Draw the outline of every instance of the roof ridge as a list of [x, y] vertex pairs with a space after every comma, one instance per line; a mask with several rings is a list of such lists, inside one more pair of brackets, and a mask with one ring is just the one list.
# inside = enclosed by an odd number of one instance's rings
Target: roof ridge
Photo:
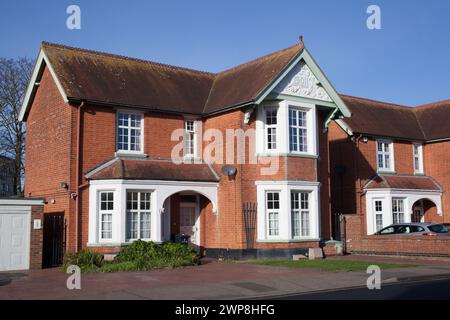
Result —
[[444, 99], [446, 100], [442, 100], [425, 104], [415, 106], [414, 108], [415, 112], [417, 110], [421, 110], [425, 108], [429, 108], [442, 107], [444, 107], [439, 104], [449, 103], [450, 106], [450, 99]]
[[41, 44], [42, 47], [46, 46], [59, 48], [62, 49], [89, 53], [97, 55], [105, 56], [118, 59], [127, 60], [143, 63], [149, 64], [161, 67], [166, 68], [183, 71], [191, 72], [213, 76], [213, 79], [217, 75], [216, 73], [184, 67], [152, 61], [123, 55], [94, 50], [76, 47], [60, 44], [43, 41]]
[[304, 48], [304, 45], [301, 43], [297, 43], [295, 44], [290, 46], [286, 48], [269, 53], [258, 57], [248, 61], [235, 66], [216, 73], [216, 75], [219, 75], [233, 71], [237, 69], [242, 68], [249, 65], [250, 64], [266, 59], [271, 56], [277, 54], [281, 53], [294, 48], [295, 47], [299, 47], [299, 50]]
[[[276, 54], [279, 54], [291, 49], [298, 47], [299, 51], [305, 48], [303, 41], [300, 41], [300, 42], [280, 50], [275, 51], [256, 58], [246, 62], [230, 68], [217, 73], [213, 80], [209, 91], [208, 96], [205, 102], [202, 113], [205, 113], [205, 109], [208, 107], [210, 98], [212, 93], [218, 77], [221, 75], [223, 75], [236, 70], [246, 67], [251, 64], [261, 61], [267, 58]], [[290, 59], [289, 63], [292, 61]]]
[[406, 108], [409, 110], [414, 110], [415, 108], [416, 107], [404, 105], [378, 100], [367, 98], [362, 97], [358, 97], [350, 95], [339, 93], [338, 92], [339, 96], [357, 100], [363, 100], [363, 101], [379, 103], [388, 105], [394, 107]]

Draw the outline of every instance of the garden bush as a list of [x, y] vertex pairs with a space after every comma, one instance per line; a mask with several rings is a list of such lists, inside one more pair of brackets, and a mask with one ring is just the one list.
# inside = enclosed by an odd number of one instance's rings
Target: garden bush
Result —
[[83, 249], [77, 253], [70, 253], [66, 254], [64, 258], [63, 265], [64, 270], [66, 270], [68, 266], [73, 265], [79, 266], [82, 272], [87, 272], [98, 271], [102, 267], [103, 263], [103, 255], [90, 251], [86, 249]]
[[64, 261], [64, 270], [71, 264], [80, 266], [82, 272], [93, 272], [97, 271], [102, 272], [133, 271], [142, 271], [157, 268], [172, 268], [184, 266], [196, 265], [200, 263], [200, 258], [197, 252], [191, 248], [183, 244], [172, 243], [160, 244], [156, 244], [152, 242], [137, 240], [120, 251], [113, 261], [103, 261], [102, 256], [84, 249], [77, 254], [67, 254]]

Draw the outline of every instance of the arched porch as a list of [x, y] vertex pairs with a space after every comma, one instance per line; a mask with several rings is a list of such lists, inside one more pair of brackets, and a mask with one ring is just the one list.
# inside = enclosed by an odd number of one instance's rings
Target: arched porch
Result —
[[417, 200], [413, 203], [411, 213], [411, 222], [415, 222], [432, 223], [430, 222], [438, 223], [442, 222], [443, 215], [438, 213], [438, 207], [436, 203], [429, 199], [425, 198]]

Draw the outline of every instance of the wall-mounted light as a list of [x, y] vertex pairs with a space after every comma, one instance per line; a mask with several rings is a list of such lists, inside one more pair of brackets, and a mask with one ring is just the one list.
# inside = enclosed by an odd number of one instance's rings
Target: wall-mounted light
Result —
[[66, 191], [69, 187], [68, 183], [64, 182], [61, 182], [60, 184], [61, 188], [66, 189]]
[[367, 143], [368, 141], [368, 137], [365, 136], [363, 137], [362, 138], [363, 143]]

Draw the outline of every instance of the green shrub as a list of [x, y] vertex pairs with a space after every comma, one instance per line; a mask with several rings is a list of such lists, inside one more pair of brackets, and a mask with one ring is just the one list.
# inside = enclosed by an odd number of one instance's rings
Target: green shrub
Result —
[[200, 263], [200, 258], [197, 252], [184, 244], [168, 243], [162, 245], [140, 240], [137, 240], [120, 251], [113, 261], [104, 261], [102, 255], [90, 251], [86, 249], [81, 250], [78, 254], [70, 253], [65, 256], [64, 263], [64, 271], [70, 265], [76, 265], [80, 267], [82, 272], [107, 272], [130, 271], [143, 271], [158, 268], [173, 268], [183, 266], [196, 265]]
[[103, 263], [103, 255], [90, 251], [86, 249], [83, 249], [77, 253], [69, 253], [65, 255], [63, 263], [63, 268], [65, 272], [68, 266], [73, 265], [79, 266], [82, 272], [87, 272], [98, 271], [102, 267]]

